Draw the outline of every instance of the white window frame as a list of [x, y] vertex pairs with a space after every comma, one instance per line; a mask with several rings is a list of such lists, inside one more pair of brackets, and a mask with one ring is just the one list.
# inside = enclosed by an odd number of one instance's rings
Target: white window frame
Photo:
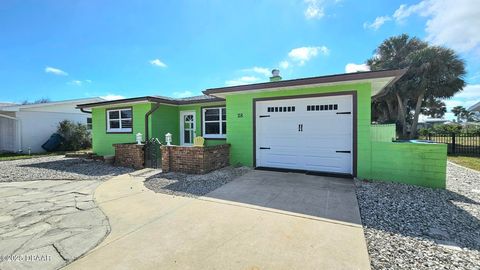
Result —
[[[120, 108], [116, 109], [108, 109], [106, 110], [107, 122], [107, 132], [110, 133], [132, 133], [133, 129], [133, 109], [131, 108]], [[132, 127], [128, 128], [123, 128], [122, 125], [122, 120], [130, 120], [132, 124]], [[119, 119], [110, 119], [110, 112], [115, 112], [113, 111], [118, 111], [119, 115]], [[131, 111], [131, 117], [129, 118], [122, 118], [121, 111]], [[110, 121], [118, 121], [119, 123], [119, 128], [111, 128], [110, 125]]]
[[[226, 137], [226, 133], [222, 135], [223, 131], [222, 124], [224, 121], [226, 124], [226, 116], [225, 114], [225, 119], [223, 119], [221, 110], [223, 109], [227, 110], [226, 109], [225, 105], [220, 107], [210, 107], [202, 108], [202, 136], [207, 139], [225, 139]], [[205, 114], [206, 110], [210, 110], [213, 109], [218, 109], [219, 111], [219, 120], [207, 121], [205, 117]], [[206, 134], [206, 123], [219, 123], [219, 130], [220, 134]]]
[[[86, 123], [87, 129], [87, 130], [91, 131], [93, 128], [93, 118], [91, 117], [87, 117]], [[90, 123], [88, 123], [88, 122], [90, 118]]]

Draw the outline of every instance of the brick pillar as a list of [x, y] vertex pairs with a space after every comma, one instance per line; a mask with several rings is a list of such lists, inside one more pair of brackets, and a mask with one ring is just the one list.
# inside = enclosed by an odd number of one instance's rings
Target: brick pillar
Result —
[[165, 173], [170, 171], [170, 148], [172, 147], [165, 146], [161, 146], [162, 161], [162, 172], [164, 172]]
[[140, 145], [133, 143], [126, 143], [122, 144], [114, 144], [115, 150], [115, 165], [117, 166], [132, 167], [136, 169], [140, 169], [144, 168], [144, 145]]

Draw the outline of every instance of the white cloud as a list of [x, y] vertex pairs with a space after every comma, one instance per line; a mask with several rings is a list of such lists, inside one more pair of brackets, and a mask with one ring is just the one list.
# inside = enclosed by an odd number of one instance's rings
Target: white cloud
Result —
[[174, 92], [173, 95], [175, 98], [182, 98], [194, 96], [194, 93], [190, 91], [186, 90], [188, 91], [176, 92]]
[[478, 0], [424, 0], [415, 5], [401, 5], [395, 12], [393, 16], [397, 22], [403, 22], [411, 15], [416, 14], [428, 18], [426, 23], [425, 30], [427, 37], [426, 39], [434, 44], [445, 45], [454, 49], [460, 52], [480, 52], [480, 33], [477, 26], [480, 26], [480, 10]]
[[60, 69], [52, 67], [47, 66], [45, 69], [45, 72], [48, 73], [49, 73], [60, 76], [69, 76], [67, 75], [69, 74], [64, 71]]
[[281, 61], [279, 64], [279, 67], [283, 69], [288, 69], [290, 65], [290, 63], [288, 61], [284, 60], [285, 61]]
[[252, 72], [260, 74], [266, 77], [270, 77], [271, 75], [271, 70], [267, 68], [261, 67], [256, 67], [256, 66], [254, 67], [241, 70], [244, 72]]
[[480, 84], [468, 84], [463, 90], [452, 97], [452, 98], [444, 100], [445, 103], [447, 108], [447, 111], [450, 112], [453, 107], [458, 106], [462, 106], [468, 109], [471, 106], [475, 104], [479, 101], [480, 101]]
[[108, 94], [104, 96], [100, 96], [100, 98], [102, 98], [106, 100], [113, 100], [124, 99], [125, 97], [121, 95], [112, 94]]
[[454, 98], [466, 99], [475, 101], [479, 101], [480, 99], [480, 84], [469, 84], [460, 92], [455, 95]]
[[363, 25], [364, 29], [368, 29], [366, 28], [372, 29], [376, 31], [377, 30], [386, 22], [391, 20], [392, 19], [388, 16], [379, 16], [381, 17], [377, 17], [372, 23], [366, 22]]
[[92, 83], [92, 80], [85, 80], [85, 82], [90, 83]]
[[228, 86], [241, 85], [255, 83], [260, 81], [260, 78], [253, 76], [244, 76], [233, 80], [229, 80], [224, 83]]
[[315, 57], [320, 53], [324, 55], [328, 55], [329, 53], [329, 49], [325, 46], [319, 46], [317, 47], [301, 47], [292, 49], [288, 54], [288, 56], [291, 60], [296, 62], [300, 65], [304, 65], [306, 62]]
[[68, 84], [77, 86], [81, 86], [82, 85], [82, 81], [78, 80], [73, 80], [69, 82], [68, 83]]
[[163, 68], [165, 68], [168, 66], [159, 59], [155, 59], [148, 62], [151, 63], [149, 64]]
[[308, 19], [318, 19], [322, 18], [325, 14], [324, 11], [324, 7], [322, 7], [322, 1], [320, 0], [305, 0], [305, 2], [307, 5], [307, 7], [305, 11], [304, 12], [305, 17]]
[[365, 71], [370, 71], [370, 67], [368, 65], [364, 64], [362, 64], [348, 63], [345, 67], [345, 73], [351, 73]]

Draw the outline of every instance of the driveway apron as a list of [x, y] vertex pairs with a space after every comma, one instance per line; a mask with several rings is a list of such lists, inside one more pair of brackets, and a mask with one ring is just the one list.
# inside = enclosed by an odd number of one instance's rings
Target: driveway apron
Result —
[[129, 175], [118, 176], [104, 183], [96, 190], [95, 199], [110, 220], [111, 233], [99, 246], [67, 267], [67, 269], [371, 269], [352, 180], [312, 176], [302, 174], [261, 171], [253, 171], [198, 199], [154, 193], [143, 186], [143, 178]]

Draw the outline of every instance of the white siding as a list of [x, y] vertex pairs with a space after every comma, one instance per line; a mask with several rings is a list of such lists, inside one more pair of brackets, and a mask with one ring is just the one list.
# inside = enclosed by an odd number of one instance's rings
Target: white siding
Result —
[[90, 114], [83, 113], [75, 109], [71, 106], [72, 110], [78, 111], [76, 113], [35, 111], [23, 111], [17, 112], [17, 117], [20, 121], [22, 136], [22, 150], [27, 153], [30, 147], [32, 153], [41, 152], [45, 152], [40, 146], [46, 142], [51, 135], [56, 132], [58, 123], [64, 120], [68, 120], [85, 124], [87, 123], [87, 117], [90, 117]]
[[0, 116], [0, 152], [15, 152], [17, 151], [16, 138], [17, 135], [16, 130], [17, 126], [16, 125], [16, 121], [12, 119], [5, 118]]

